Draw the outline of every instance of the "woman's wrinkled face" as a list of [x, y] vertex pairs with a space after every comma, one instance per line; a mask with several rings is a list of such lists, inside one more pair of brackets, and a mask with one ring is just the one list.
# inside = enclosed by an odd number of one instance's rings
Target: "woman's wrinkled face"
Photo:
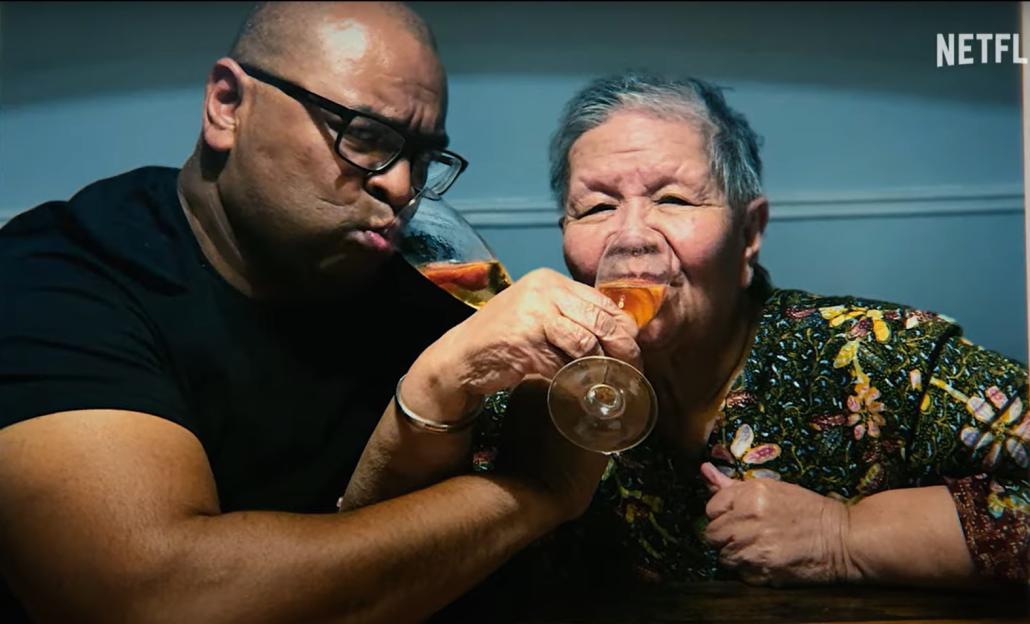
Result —
[[660, 234], [659, 240], [666, 246], [672, 280], [657, 316], [642, 329], [638, 339], [643, 349], [651, 351], [674, 347], [684, 341], [697, 342], [713, 331], [722, 331], [731, 317], [744, 286], [746, 238], [739, 218], [726, 202], [722, 192], [711, 180], [704, 137], [693, 123], [662, 119], [645, 112], [621, 111], [611, 116], [605, 123], [583, 134], [573, 145], [569, 155], [570, 174], [563, 235], [564, 255], [571, 274], [579, 281], [593, 285], [603, 249], [618, 231], [628, 228], [648, 228]]

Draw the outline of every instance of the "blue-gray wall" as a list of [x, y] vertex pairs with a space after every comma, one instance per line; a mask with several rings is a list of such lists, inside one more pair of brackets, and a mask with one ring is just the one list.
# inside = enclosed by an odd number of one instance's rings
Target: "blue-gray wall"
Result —
[[[435, 29], [451, 84], [449, 126], [454, 148], [468, 156], [473, 164], [449, 197], [480, 229], [516, 277], [539, 265], [563, 269], [555, 212], [546, 186], [546, 146], [561, 104], [595, 74], [636, 67], [695, 74], [732, 88], [727, 96], [765, 138], [766, 188], [772, 202], [772, 217], [762, 255], [777, 284], [825, 293], [851, 293], [916, 305], [957, 317], [971, 339], [1026, 362], [1027, 354], [1019, 67], [1012, 64], [935, 68], [935, 35], [939, 32], [1018, 32], [1016, 3], [783, 4], [565, 3], [414, 3]], [[47, 199], [65, 197], [92, 180], [144, 164], [180, 165], [196, 141], [203, 81], [210, 62], [225, 51], [248, 3], [3, 3], [0, 12], [0, 219]]]

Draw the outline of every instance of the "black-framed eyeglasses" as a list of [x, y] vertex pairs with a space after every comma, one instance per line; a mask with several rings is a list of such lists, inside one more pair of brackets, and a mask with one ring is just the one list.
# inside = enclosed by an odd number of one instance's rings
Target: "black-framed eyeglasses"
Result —
[[401, 156], [407, 154], [411, 165], [411, 181], [413, 190], [438, 197], [444, 194], [468, 165], [468, 161], [457, 153], [416, 140], [389, 120], [368, 112], [354, 110], [308, 90], [294, 83], [248, 64], [239, 63], [240, 67], [250, 76], [274, 87], [301, 103], [314, 105], [339, 118], [338, 124], [335, 120], [328, 124], [336, 133], [334, 148], [340, 158], [369, 174], [383, 173], [399, 160]]

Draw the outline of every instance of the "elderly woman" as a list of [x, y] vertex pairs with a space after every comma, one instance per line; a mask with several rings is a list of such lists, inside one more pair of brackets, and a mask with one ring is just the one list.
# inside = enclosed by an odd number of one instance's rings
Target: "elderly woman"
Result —
[[[405, 385], [404, 393], [418, 401], [452, 377], [461, 377], [469, 397], [516, 385], [528, 373], [552, 374], [558, 365], [595, 348], [642, 366], [658, 397], [660, 417], [645, 443], [611, 458], [586, 513], [537, 546], [551, 551], [551, 565], [571, 578], [637, 578], [651, 581], [738, 577], [752, 583], [888, 583], [963, 587], [991, 580], [1027, 581], [1030, 534], [1030, 416], [1026, 412], [1027, 372], [1025, 366], [968, 342], [950, 318], [892, 303], [774, 288], [758, 259], [769, 208], [761, 189], [758, 137], [715, 87], [696, 79], [678, 81], [631, 73], [592, 82], [567, 105], [552, 145], [552, 186], [564, 211], [562, 222], [565, 259], [576, 284], [532, 274], [501, 294], [442, 340], [440, 352], [460, 352], [464, 358], [435, 359], [435, 384]], [[607, 241], [627, 227], [658, 233], [675, 275], [657, 315], [634, 336], [640, 355], [625, 346], [625, 318], [603, 319], [607, 308], [587, 293]], [[519, 392], [490, 401], [475, 462], [480, 472], [533, 461], [529, 456], [505, 456], [504, 435], [547, 412], [539, 392]], [[378, 498], [401, 492], [402, 454], [380, 452], [398, 439], [396, 433], [384, 443], [371, 442], [351, 488], [365, 479]], [[518, 334], [558, 346], [544, 367], [531, 347], [456, 349], [456, 345]], [[586, 317], [572, 296], [596, 305], [594, 335], [574, 343], [548, 315]], [[369, 466], [389, 467], [397, 483], [390, 490]], [[568, 499], [581, 496], [583, 480], [569, 479]], [[441, 466], [436, 454], [421, 453], [422, 465]], [[491, 446], [499, 429], [503, 441], [495, 463]]]
[[623, 228], [644, 226], [660, 233], [670, 249], [676, 276], [656, 317], [638, 334], [645, 372], [659, 397], [659, 423], [646, 443], [612, 458], [589, 513], [570, 532], [591, 569], [620, 567], [644, 578], [679, 580], [735, 575], [755, 583], [883, 582], [925, 585], [967, 585], [977, 576], [1027, 581], [1030, 532], [1030, 414], [1026, 412], [1027, 371], [1024, 366], [969, 342], [950, 318], [891, 303], [772, 288], [758, 257], [769, 209], [761, 191], [758, 136], [713, 86], [699, 80], [676, 81], [633, 73], [593, 82], [569, 102], [551, 146], [552, 186], [563, 208], [564, 256], [575, 280], [592, 285], [605, 242]]

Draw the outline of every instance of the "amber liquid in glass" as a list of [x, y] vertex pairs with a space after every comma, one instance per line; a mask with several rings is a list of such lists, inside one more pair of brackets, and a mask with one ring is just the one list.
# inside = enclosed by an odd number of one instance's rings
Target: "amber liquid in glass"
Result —
[[464, 263], [438, 262], [420, 265], [417, 269], [431, 281], [471, 307], [479, 309], [491, 298], [512, 284], [510, 276], [500, 262], [493, 260]]
[[597, 289], [611, 299], [634, 319], [639, 329], [647, 324], [656, 314], [661, 304], [666, 286], [649, 282], [629, 280], [619, 280], [598, 285]]

